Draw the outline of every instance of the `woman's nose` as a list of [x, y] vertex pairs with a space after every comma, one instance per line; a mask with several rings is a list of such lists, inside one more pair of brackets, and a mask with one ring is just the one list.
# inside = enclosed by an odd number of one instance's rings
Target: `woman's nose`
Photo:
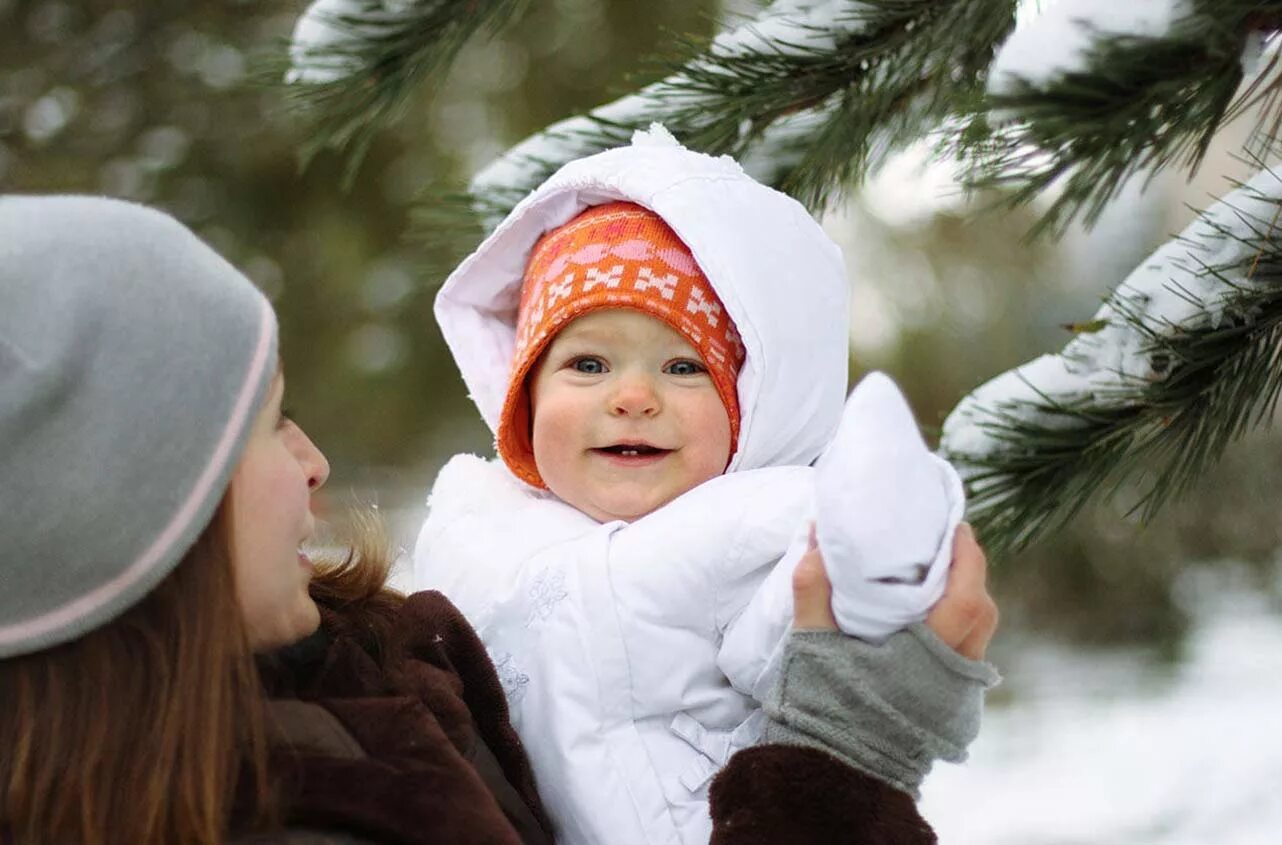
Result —
[[330, 466], [326, 457], [302, 429], [295, 425], [293, 442], [291, 448], [307, 480], [309, 490], [316, 491], [324, 485], [330, 474]]

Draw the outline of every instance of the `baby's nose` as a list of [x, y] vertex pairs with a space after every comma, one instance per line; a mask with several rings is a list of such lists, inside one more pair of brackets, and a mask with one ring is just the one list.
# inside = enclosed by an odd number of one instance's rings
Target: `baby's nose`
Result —
[[615, 415], [628, 416], [652, 416], [660, 410], [659, 396], [651, 379], [641, 376], [622, 378], [611, 398], [612, 411]]

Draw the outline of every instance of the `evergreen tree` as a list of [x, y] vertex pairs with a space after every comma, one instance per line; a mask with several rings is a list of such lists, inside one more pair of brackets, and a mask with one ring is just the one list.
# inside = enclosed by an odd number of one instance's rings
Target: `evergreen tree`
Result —
[[[1054, 236], [1075, 219], [1091, 224], [1127, 180], [1170, 168], [1192, 173], [1224, 122], [1250, 106], [1263, 115], [1249, 151], [1259, 173], [1161, 249], [1120, 285], [1093, 319], [1075, 324], [1076, 335], [1065, 349], [1000, 376], [965, 398], [947, 421], [941, 448], [968, 477], [972, 520], [991, 550], [1017, 548], [1076, 514], [1091, 498], [1137, 484], [1145, 516], [1198, 478], [1235, 438], [1269, 418], [1282, 383], [1282, 239], [1275, 228], [1282, 209], [1282, 183], [1266, 166], [1282, 120], [1277, 54], [1267, 41], [1282, 25], [1282, 3], [1235, 0], [1059, 0], [1016, 30], [1017, 0], [778, 0], [755, 17], [706, 42], [674, 37], [671, 55], [655, 59], [655, 81], [618, 100], [560, 121], [513, 147], [474, 177], [466, 197], [425, 199], [434, 238], [451, 229], [475, 243], [476, 228], [493, 227], [522, 196], [570, 159], [625, 143], [633, 131], [659, 120], [690, 148], [737, 156], [751, 173], [820, 212], [878, 168], [889, 154], [925, 137], [966, 165], [971, 187], [1001, 189], [1012, 205], [1051, 197], [1037, 230]], [[510, 19], [520, 4], [509, 0], [317, 0], [301, 21], [292, 50], [296, 92], [315, 121], [314, 147], [348, 148], [357, 163], [369, 133], [394, 116], [407, 90], [446, 66], [464, 39]]]

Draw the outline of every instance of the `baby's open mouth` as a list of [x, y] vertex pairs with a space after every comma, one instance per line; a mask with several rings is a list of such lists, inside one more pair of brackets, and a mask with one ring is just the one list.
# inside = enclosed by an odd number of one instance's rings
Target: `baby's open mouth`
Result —
[[624, 457], [642, 457], [659, 456], [667, 453], [673, 450], [665, 449], [642, 443], [621, 443], [593, 450], [599, 452]]

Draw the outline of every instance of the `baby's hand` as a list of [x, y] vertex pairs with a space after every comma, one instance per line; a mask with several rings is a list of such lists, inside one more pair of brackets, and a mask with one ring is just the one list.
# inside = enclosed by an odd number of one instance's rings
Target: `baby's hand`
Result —
[[[986, 586], [986, 558], [968, 524], [962, 523], [957, 530], [945, 593], [927, 615], [926, 624], [942, 641], [963, 656], [973, 660], [982, 660], [998, 624], [999, 611]], [[811, 548], [799, 561], [793, 574], [794, 614], [794, 630], [838, 630], [831, 606], [832, 588], [820, 553], [815, 545], [812, 532]]]
[[964, 489], [956, 469], [931, 452], [918, 429], [907, 399], [888, 376], [874, 372], [865, 377], [850, 394], [834, 439], [816, 465], [815, 482], [817, 539], [834, 589], [832, 610], [842, 631], [874, 644], [884, 642], [892, 633], [923, 621], [945, 590], [954, 533], [964, 514]]

